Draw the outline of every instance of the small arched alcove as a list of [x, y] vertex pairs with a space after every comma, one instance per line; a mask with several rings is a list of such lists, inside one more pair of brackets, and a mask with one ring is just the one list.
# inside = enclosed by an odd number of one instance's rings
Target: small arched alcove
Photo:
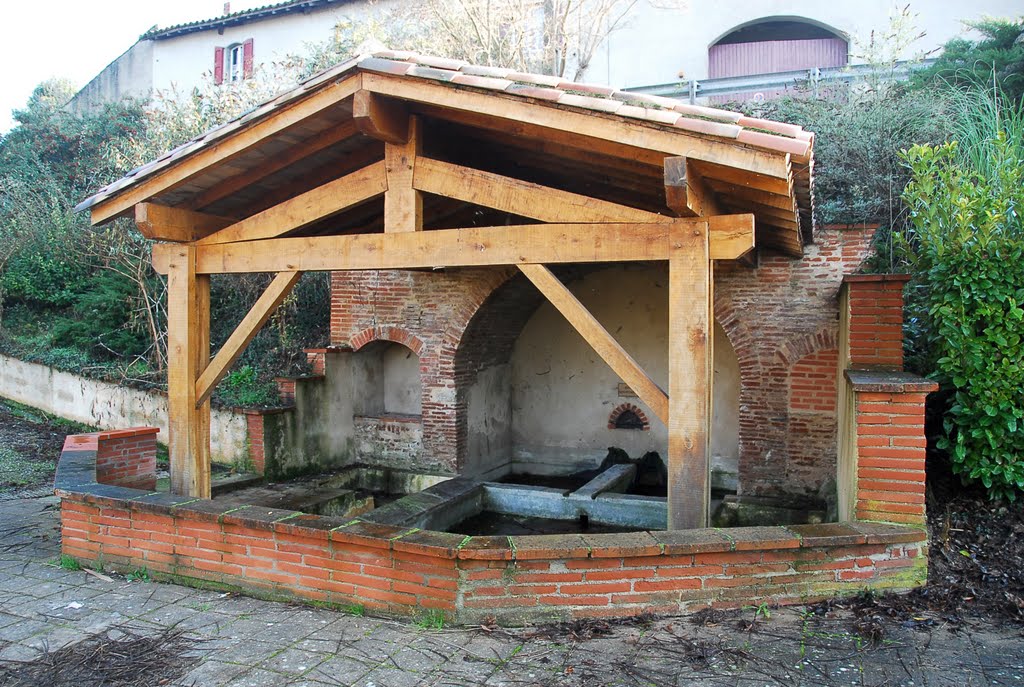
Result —
[[418, 455], [422, 447], [422, 385], [419, 356], [412, 350], [401, 344], [388, 341], [372, 341], [352, 354], [353, 410], [355, 456], [359, 462], [374, 464], [408, 461]]

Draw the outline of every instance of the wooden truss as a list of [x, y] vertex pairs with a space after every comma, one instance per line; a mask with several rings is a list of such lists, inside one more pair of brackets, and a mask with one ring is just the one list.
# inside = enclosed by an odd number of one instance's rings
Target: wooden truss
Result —
[[[448, 104], [459, 117], [496, 126], [514, 119], [522, 130], [583, 132], [615, 154], [647, 154], [664, 165], [666, 205], [679, 216], [671, 217], [423, 156], [421, 120], [393, 98], [404, 98], [428, 108], [436, 84], [405, 83], [362, 74], [361, 89], [339, 84], [352, 103], [352, 121], [327, 136], [332, 140], [358, 132], [384, 143], [384, 159], [238, 220], [150, 203], [144, 187], [94, 207], [94, 221], [101, 221], [134, 206], [138, 228], [148, 237], [171, 242], [155, 244], [152, 258], [157, 271], [168, 276], [170, 452], [173, 492], [209, 498], [209, 395], [304, 271], [390, 269], [515, 265], [668, 427], [669, 527], [676, 529], [707, 526], [709, 499], [709, 450], [712, 386], [712, 281], [714, 260], [740, 259], [755, 246], [754, 214], [730, 214], [714, 189], [725, 181], [704, 176], [702, 164], [733, 165], [776, 189], [791, 183], [788, 158], [703, 140], [700, 160], [684, 154], [694, 146], [685, 136], [619, 121], [613, 141], [606, 120], [590, 115], [532, 107], [477, 93], [447, 90]], [[552, 264], [666, 260], [670, 266], [669, 389], [661, 389], [548, 268]], [[273, 282], [211, 361], [209, 337], [209, 275], [215, 273], [276, 272]], [[425, 193], [483, 206], [542, 223], [423, 231], [423, 197]], [[384, 201], [384, 232], [321, 236], [295, 236], [301, 229], [380, 195]], [[189, 168], [234, 155], [244, 143], [231, 139], [208, 151], [180, 165]], [[283, 126], [271, 119], [239, 135], [251, 139], [272, 135]], [[147, 184], [172, 184], [188, 178], [187, 169], [172, 168]], [[209, 198], [223, 197], [241, 187], [230, 179], [204, 191]], [[771, 191], [748, 187], [745, 192], [775, 202]], [[299, 107], [324, 106], [322, 93]], [[300, 115], [286, 110], [279, 115], [290, 122]]]

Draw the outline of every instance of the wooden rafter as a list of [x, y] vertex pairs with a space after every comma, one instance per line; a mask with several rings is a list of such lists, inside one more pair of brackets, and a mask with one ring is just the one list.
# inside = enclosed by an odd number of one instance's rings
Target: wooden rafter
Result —
[[724, 214], [721, 206], [712, 190], [697, 170], [692, 161], [684, 157], [666, 157], [664, 163], [664, 176], [666, 195], [666, 205], [681, 216], [710, 216]]
[[609, 333], [601, 323], [595, 318], [548, 268], [540, 264], [519, 264], [518, 267], [564, 317], [593, 349], [662, 421], [667, 423], [669, 402], [667, 395], [646, 373], [642, 368]]
[[357, 130], [354, 122], [346, 121], [327, 130], [320, 132], [276, 155], [264, 160], [258, 165], [242, 173], [235, 174], [205, 190], [190, 201], [191, 207], [202, 208], [212, 204], [262, 180], [294, 164], [310, 157], [356, 134]]
[[231, 224], [232, 220], [226, 218], [150, 203], [139, 203], [135, 208], [135, 219], [137, 228], [147, 239], [180, 242], [192, 242], [209, 235]]
[[274, 238], [312, 223], [384, 193], [387, 187], [384, 164], [376, 163], [294, 197], [225, 228], [196, 242], [200, 245], [209, 245]]
[[360, 88], [362, 75], [356, 74], [349, 78], [329, 85], [306, 98], [287, 105], [267, 118], [224, 138], [218, 143], [205, 147], [115, 196], [99, 202], [91, 208], [91, 224], [98, 224], [120, 215], [137, 204], [176, 187], [213, 165], [222, 163], [248, 150], [270, 137], [330, 107], [351, 96]]
[[363, 74], [363, 89], [413, 102], [438, 105], [447, 110], [467, 112], [482, 116], [482, 125], [488, 128], [499, 127], [518, 132], [534, 127], [543, 129], [542, 136], [560, 142], [573, 139], [588, 138], [666, 155], [685, 156], [775, 178], [789, 178], [789, 155], [748, 147], [709, 136], [701, 136], [680, 130], [668, 131], [662, 128], [567, 109], [539, 106], [516, 96], [457, 89], [427, 81], [394, 79], [375, 74]]
[[[672, 231], [681, 226], [698, 225], [718, 243], [717, 253], [723, 259], [734, 259], [748, 250], [753, 241], [753, 215], [746, 214], [694, 219], [677, 219], [655, 223], [552, 224], [484, 227], [401, 233], [282, 238], [196, 246], [196, 270], [201, 274], [224, 273], [378, 269], [404, 269], [464, 266], [511, 265], [521, 263], [574, 263], [666, 260], [669, 256]], [[154, 245], [153, 264], [158, 272], [165, 273], [167, 268], [167, 245]]]
[[564, 191], [480, 170], [427, 158], [419, 158], [414, 177], [414, 186], [421, 191], [444, 196], [522, 216], [547, 222], [652, 222], [669, 221], [668, 217], [591, 197]]
[[229, 337], [213, 359], [204, 369], [195, 383], [195, 404], [202, 404], [208, 399], [216, 386], [275, 310], [288, 295], [301, 276], [301, 272], [283, 272], [278, 274]]
[[395, 145], [404, 145], [409, 139], [409, 111], [404, 103], [385, 98], [362, 89], [353, 95], [353, 120], [360, 132], [367, 136]]

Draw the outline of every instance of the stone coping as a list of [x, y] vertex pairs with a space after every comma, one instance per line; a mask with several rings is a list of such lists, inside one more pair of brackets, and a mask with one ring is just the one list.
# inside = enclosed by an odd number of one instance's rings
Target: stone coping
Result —
[[937, 383], [909, 372], [880, 370], [861, 370], [849, 369], [844, 372], [846, 377], [853, 386], [854, 391], [863, 392], [888, 393], [930, 393], [936, 391], [939, 387]]
[[844, 283], [855, 282], [909, 282], [911, 278], [911, 274], [855, 274], [851, 275], [844, 275], [843, 280]]

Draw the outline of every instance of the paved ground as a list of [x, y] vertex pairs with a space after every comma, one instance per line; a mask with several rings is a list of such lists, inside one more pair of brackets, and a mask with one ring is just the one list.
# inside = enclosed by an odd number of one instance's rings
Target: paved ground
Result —
[[[592, 686], [763, 685], [892, 685], [939, 686], [1024, 685], [1024, 643], [1020, 627], [987, 627], [982, 623], [954, 632], [933, 617], [881, 624], [882, 637], [873, 643], [858, 637], [845, 610], [825, 617], [809, 616], [800, 609], [770, 610], [770, 618], [754, 609], [725, 614], [704, 627], [684, 618], [614, 626], [594, 622], [559, 628], [495, 629], [426, 629], [412, 624], [118, 577], [109, 582], [55, 565], [59, 558], [56, 500], [51, 497], [0, 501], [0, 685], [28, 685], [32, 669], [77, 647], [96, 646], [108, 648], [78, 654], [117, 661], [117, 641], [133, 637], [160, 637], [184, 629], [187, 643], [166, 660], [182, 669], [163, 683], [141, 670], [132, 684], [206, 687], [276, 685], [399, 687], [422, 685]], [[79, 677], [74, 687], [92, 687]]]

